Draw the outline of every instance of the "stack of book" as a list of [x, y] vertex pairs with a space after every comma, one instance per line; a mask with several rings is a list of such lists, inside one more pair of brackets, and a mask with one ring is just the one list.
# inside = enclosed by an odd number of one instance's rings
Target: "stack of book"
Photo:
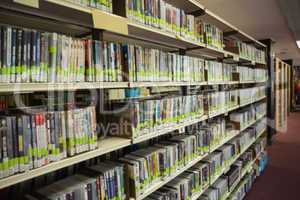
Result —
[[241, 66], [238, 66], [238, 70], [240, 81], [240, 82], [255, 81], [255, 70], [253, 68]]
[[0, 49], [2, 53], [0, 56], [0, 60], [2, 64], [0, 70], [0, 82], [11, 83], [45, 82], [54, 83], [92, 82], [149, 81], [164, 81], [177, 82], [182, 81], [197, 82], [201, 82], [205, 81], [204, 72], [204, 60], [197, 58], [186, 56], [182, 56], [170, 53], [157, 49], [145, 48], [137, 45], [123, 44], [113, 42], [76, 39], [68, 36], [55, 33], [41, 32], [34, 30], [26, 29], [22, 29], [6, 26], [0, 26]]
[[256, 69], [258, 68], [254, 69], [254, 71], [255, 81], [260, 82], [264, 82], [268, 80], [268, 74], [267, 70], [263, 69]]
[[223, 36], [223, 31], [216, 26], [212, 24], [206, 23], [204, 23], [205, 30], [204, 28], [205, 36], [205, 41], [208, 46], [221, 50], [223, 50], [224, 43]]
[[258, 103], [260, 104], [256, 104], [255, 107], [256, 119], [257, 119], [265, 115], [266, 115], [267, 108], [267, 104], [265, 103]]
[[20, 111], [11, 111], [5, 116], [0, 116], [1, 138], [0, 153], [1, 151], [0, 166], [0, 178], [4, 178], [18, 173], [41, 167], [53, 162], [61, 160], [69, 156], [73, 156], [80, 153], [96, 149], [98, 146], [97, 140], [95, 107], [85, 107], [87, 108], [60, 110], [62, 111], [41, 111], [37, 110], [32, 112], [30, 108], [24, 113]]
[[[242, 168], [242, 166], [241, 165], [245, 163], [243, 163], [238, 160], [238, 161], [235, 162], [230, 168], [230, 170], [223, 176], [227, 179], [228, 185], [229, 192], [230, 190], [231, 192], [238, 183], [239, 182]], [[240, 156], [243, 157], [243, 156], [244, 155]]]
[[147, 197], [146, 199], [149, 200], [166, 199], [175, 200], [179, 198], [182, 199], [190, 199], [194, 193], [198, 192], [203, 191], [203, 189], [207, 187], [209, 183], [209, 168], [207, 164], [199, 163], [194, 166], [177, 177], [160, 189]]
[[144, 135], [157, 131], [161, 129], [170, 127], [180, 123], [200, 117], [204, 115], [203, 102], [203, 95], [191, 95], [189, 96], [168, 97], [164, 98], [155, 100], [145, 100], [126, 102], [113, 102], [112, 107], [112, 111], [116, 111], [121, 108], [126, 108], [119, 110], [121, 112], [114, 112], [110, 115], [105, 117], [103, 123], [109, 125], [113, 123], [121, 124], [122, 126], [119, 131], [112, 127], [110, 134], [116, 136], [135, 138]]
[[257, 101], [257, 100], [266, 96], [266, 88], [265, 86], [261, 86], [259, 87], [255, 87], [251, 88], [241, 89], [239, 91], [239, 101], [240, 105], [243, 105]]
[[205, 61], [205, 65], [207, 72], [207, 80], [208, 82], [214, 84], [212, 83], [227, 82], [232, 81], [232, 65], [218, 62], [214, 61]]
[[214, 151], [216, 152], [212, 152], [209, 156], [205, 158], [203, 162], [208, 163], [210, 168], [210, 182], [212, 182], [218, 174], [222, 171], [223, 167], [225, 164], [222, 156], [223, 156], [222, 152], [218, 151]]
[[186, 14], [185, 11], [170, 4], [166, 1], [162, 0], [155, 0], [157, 1], [149, 0], [142, 1], [138, 0], [128, 0], [126, 3], [127, 18], [135, 22], [140, 23], [144, 25], [149, 26], [160, 29], [164, 31], [183, 38], [194, 42], [205, 43], [212, 47], [219, 49], [223, 49], [223, 32], [218, 28], [214, 25], [202, 22], [201, 18], [194, 17], [193, 15]]
[[226, 94], [226, 99], [227, 107], [226, 105], [227, 110], [230, 110], [237, 107], [238, 105], [239, 107], [239, 90], [229, 90], [231, 91], [227, 91]]
[[146, 48], [140, 46], [134, 45], [123, 45], [122, 55], [124, 67], [124, 72], [125, 80], [132, 82], [139, 81], [164, 81], [175, 82], [182, 81], [197, 82], [201, 82], [205, 81], [204, 72], [204, 60], [199, 58], [178, 55], [173, 53], [169, 53], [158, 49], [154, 49]]
[[266, 97], [266, 90], [267, 92], [266, 88], [267, 90], [266, 86], [259, 86], [261, 87], [256, 87], [255, 95], [257, 99], [261, 98]]
[[161, 142], [145, 149], [141, 149], [126, 155], [118, 160], [125, 164], [126, 190], [127, 197], [137, 198], [146, 190], [157, 181], [164, 177], [172, 176], [176, 171], [178, 169], [182, 168], [195, 158], [198, 154], [196, 146], [196, 137], [191, 135], [177, 135], [165, 141], [161, 141]]
[[122, 164], [110, 162], [102, 162], [101, 164], [95, 165], [81, 169], [79, 173], [56, 182], [52, 184], [45, 187], [39, 189], [32, 194], [26, 196], [29, 200], [50, 199], [62, 199], [85, 200], [94, 200], [99, 199], [103, 200], [106, 199], [110, 200], [117, 199], [125, 199], [125, 191], [124, 168]]
[[258, 63], [265, 64], [266, 62], [266, 55], [264, 51], [258, 49], [252, 45], [248, 44], [236, 39], [232, 39], [230, 40], [226, 40], [225, 43], [225, 50], [227, 50], [238, 54], [241, 58], [250, 60]]
[[219, 119], [214, 119], [213, 121], [202, 127], [202, 130], [205, 130], [209, 132], [210, 134], [210, 149], [212, 149], [223, 141], [221, 140], [227, 137], [226, 124], [226, 120], [223, 118], [217, 118]]
[[258, 121], [258, 124], [257, 122], [255, 126], [256, 132], [256, 134], [260, 134], [261, 133], [265, 130], [267, 129], [267, 118], [265, 117], [263, 118], [262, 119]]
[[206, 112], [210, 115], [214, 115], [220, 113], [225, 112], [227, 106], [226, 97], [226, 91], [220, 91], [222, 92], [218, 92], [208, 93], [206, 99], [205, 104], [205, 108]]
[[228, 183], [226, 178], [221, 177], [212, 185], [211, 185], [199, 199], [202, 200], [220, 200], [224, 198], [228, 191]]
[[244, 148], [248, 146], [246, 145], [250, 145], [248, 144], [252, 142], [250, 141], [254, 141], [256, 137], [256, 133], [254, 128], [249, 128], [247, 129], [241, 133], [238, 137], [239, 141], [239, 146], [240, 150], [246, 149]]
[[248, 107], [239, 111], [231, 113], [229, 116], [230, 120], [234, 125], [237, 130], [241, 130], [248, 126], [250, 124], [254, 122], [255, 122], [255, 117], [256, 117], [255, 113], [255, 109], [252, 107]]
[[237, 200], [244, 199], [246, 195], [251, 189], [253, 185], [256, 178], [255, 172], [253, 170], [252, 172], [242, 179], [242, 180], [238, 186], [238, 188], [230, 195], [229, 200]]
[[267, 70], [263, 69], [259, 69], [255, 68], [255, 69], [248, 67], [240, 66], [239, 65], [237, 70], [239, 74], [240, 82], [254, 81], [259, 82], [267, 81], [268, 77], [267, 72]]

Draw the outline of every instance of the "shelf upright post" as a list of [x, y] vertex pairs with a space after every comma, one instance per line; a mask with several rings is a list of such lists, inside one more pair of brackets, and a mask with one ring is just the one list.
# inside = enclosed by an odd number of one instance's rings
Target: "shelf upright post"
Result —
[[276, 126], [275, 122], [276, 118], [275, 113], [275, 66], [275, 56], [273, 47], [274, 41], [271, 39], [266, 39], [259, 41], [261, 42], [267, 46], [266, 49], [266, 53], [267, 63], [266, 61], [268, 73], [267, 92], [267, 121], [268, 144], [272, 146], [273, 141], [273, 137], [276, 133]]
[[292, 71], [294, 64], [294, 63], [292, 59], [287, 59], [289, 60], [282, 60], [286, 63], [292, 67], [289, 70], [288, 68], [288, 73], [287, 88], [288, 86], [290, 87], [286, 89], [291, 91], [289, 92], [288, 93], [288, 115], [289, 117], [290, 113], [293, 109], [293, 94], [291, 94], [295, 91], [293, 91], [293, 87], [294, 81], [292, 77], [293, 77], [293, 69]]
[[113, 0], [113, 13], [120, 16], [125, 17], [126, 17], [126, 1], [124, 0]]

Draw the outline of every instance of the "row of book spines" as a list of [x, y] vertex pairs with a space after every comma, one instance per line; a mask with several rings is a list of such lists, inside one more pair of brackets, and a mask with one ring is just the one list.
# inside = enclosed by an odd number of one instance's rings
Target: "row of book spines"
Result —
[[[155, 171], [157, 171], [151, 175], [147, 178], [142, 181], [143, 182], [138, 182], [134, 181], [135, 183], [135, 193], [137, 193], [138, 195], [139, 192], [144, 190], [149, 187], [150, 184], [151, 186], [151, 183], [161, 177], [166, 177], [171, 175], [177, 171], [177, 169], [178, 169], [186, 165], [192, 160], [198, 157], [199, 155], [200, 154], [196, 153], [195, 154], [187, 156], [180, 160], [175, 161], [175, 163], [171, 166], [164, 169], [163, 171], [159, 172], [158, 165], [157, 167]], [[127, 175], [129, 179], [135, 180], [137, 177], [132, 177], [132, 175]], [[134, 171], [134, 169], [129, 169], [129, 171]], [[133, 167], [129, 165], [128, 167], [130, 168]]]
[[70, 0], [74, 2], [72, 3], [76, 3], [84, 6], [89, 6], [95, 8], [100, 8], [102, 10], [107, 11], [108, 8], [108, 11], [112, 12], [113, 5], [111, 0]]
[[213, 34], [203, 31], [205, 30], [204, 28], [202, 33], [201, 33], [194, 31], [190, 31], [185, 27], [179, 26], [175, 23], [169, 23], [164, 19], [158, 18], [151, 16], [147, 16], [140, 11], [133, 10], [128, 7], [127, 8], [127, 13], [128, 18], [134, 17], [135, 21], [139, 21], [152, 22], [152, 23], [157, 25], [158, 26], [167, 28], [168, 30], [172, 30], [180, 36], [181, 35], [186, 35], [190, 37], [194, 37], [195, 39], [201, 43], [207, 43], [207, 44], [215, 46], [220, 49], [223, 49], [223, 45], [222, 34], [220, 34], [220, 38], [216, 38], [211, 35]]
[[[153, 180], [154, 179], [159, 177], [157, 176], [153, 176], [155, 177], [150, 177], [150, 178], [145, 180], [145, 182], [137, 184], [136, 190], [137, 194], [140, 190], [142, 190], [148, 186], [150, 185]], [[175, 165], [171, 166], [171, 168], [167, 168], [164, 172], [163, 174], [167, 174], [169, 175], [176, 170], [179, 165], [180, 168], [180, 165], [185, 165], [188, 164], [183, 161], [183, 160], [181, 161], [176, 161]], [[215, 173], [211, 173], [210, 177], [212, 178], [214, 175], [218, 174], [223, 170], [222, 166], [218, 166], [216, 169]], [[197, 152], [196, 154], [192, 154], [194, 155], [188, 159], [187, 160], [188, 162], [194, 158], [196, 158], [198, 156]], [[198, 189], [196, 188], [193, 190], [195, 191]], [[200, 187], [200, 185], [198, 188], [199, 191]], [[229, 163], [229, 160], [228, 162], [225, 163]], [[230, 159], [231, 160], [234, 158]]]
[[[112, 167], [110, 170], [102, 172], [89, 167], [87, 168], [81, 169], [79, 173], [67, 178], [63, 180], [59, 186], [59, 181], [50, 186], [46, 186], [46, 192], [44, 192], [43, 188], [34, 192], [30, 195], [27, 195], [28, 199], [32, 200], [37, 198], [40, 199], [51, 199], [51, 195], [56, 196], [56, 198], [71, 199], [75, 198], [77, 200], [79, 192], [82, 199], [87, 200], [97, 200], [95, 199], [104, 200], [124, 200], [125, 196], [124, 170], [122, 165], [117, 167]], [[65, 180], [73, 181], [72, 177], [77, 177], [80, 181], [72, 186], [72, 182], [66, 185], [62, 183], [69, 183]], [[50, 190], [52, 190], [51, 194], [46, 193]], [[64, 190], [60, 187], [65, 187], [66, 189]]]

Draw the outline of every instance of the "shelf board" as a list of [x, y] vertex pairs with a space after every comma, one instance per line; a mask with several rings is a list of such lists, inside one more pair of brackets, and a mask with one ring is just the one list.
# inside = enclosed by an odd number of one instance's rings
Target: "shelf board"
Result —
[[91, 14], [92, 12], [92, 8], [83, 6], [79, 4], [74, 3], [66, 1], [67, 0], [44, 0], [51, 3], [56, 4], [63, 6], [67, 8], [71, 8], [79, 11]]
[[183, 86], [202, 86], [207, 85], [207, 82], [130, 82], [129, 85], [130, 88], [147, 87], [166, 87]]
[[0, 180], [0, 189], [14, 185], [25, 181], [57, 170], [88, 160], [105, 154], [128, 146], [132, 144], [131, 143], [130, 139], [119, 138], [115, 137], [109, 137], [98, 142], [98, 149], [77, 155], [64, 159], [60, 161], [54, 162], [40, 168], [35, 169], [28, 171], [24, 173], [17, 174]]
[[84, 82], [80, 83], [6, 83], [8, 84], [2, 83], [0, 85], [0, 92], [27, 92], [48, 91], [57, 91], [70, 90], [91, 89], [120, 88], [128, 88], [128, 83], [126, 82], [90, 82], [92, 83], [87, 82]]

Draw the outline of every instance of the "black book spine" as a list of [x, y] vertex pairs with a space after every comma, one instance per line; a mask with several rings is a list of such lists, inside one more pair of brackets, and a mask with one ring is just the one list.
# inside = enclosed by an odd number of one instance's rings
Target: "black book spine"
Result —
[[[0, 82], [3, 82], [3, 77], [2, 66], [3, 60], [2, 62], [3, 56], [3, 30], [2, 32], [3, 27], [1, 25], [0, 27]], [[1, 136], [0, 138], [1, 140]]]
[[27, 53], [26, 68], [24, 68], [25, 78], [24, 82], [28, 82], [30, 81], [31, 67], [31, 53], [32, 47], [31, 49], [32, 43], [32, 31], [28, 31], [30, 30], [26, 31], [27, 37], [27, 45], [26, 43], [27, 49]]
[[32, 31], [31, 34], [31, 45], [30, 50], [31, 48], [30, 53], [30, 81], [33, 82], [37, 82], [37, 72], [36, 59], [37, 55], [36, 57], [37, 51], [37, 31]]
[[13, 28], [12, 31], [12, 49], [11, 47], [12, 53], [11, 52], [12, 58], [10, 74], [10, 82], [14, 83], [15, 82], [16, 74], [16, 67], [17, 51], [17, 29]]
[[24, 115], [22, 115], [22, 131], [23, 135], [24, 151], [24, 157], [22, 162], [25, 162], [23, 163], [25, 168], [24, 169], [26, 172], [28, 169], [28, 165], [29, 161], [28, 156], [29, 158], [28, 154], [29, 150], [29, 144], [27, 130], [27, 123], [26, 116]]
[[33, 164], [33, 168], [37, 168], [38, 166], [38, 157], [37, 150], [38, 152], [37, 143], [36, 126], [35, 116], [33, 114], [30, 118], [31, 132], [32, 138], [31, 136], [32, 142], [31, 140], [32, 144], [32, 148]]
[[6, 47], [7, 55], [7, 67], [5, 75], [6, 75], [6, 82], [10, 82], [10, 73], [11, 69], [12, 55], [12, 29], [11, 27], [7, 27], [7, 49]]
[[5, 27], [3, 27], [2, 32], [2, 39], [3, 37], [2, 42], [3, 42], [2, 45], [2, 61], [3, 59], [2, 66], [2, 74], [3, 82], [6, 82], [7, 77], [6, 75], [7, 59], [7, 50], [6, 52], [7, 46], [7, 28]]
[[55, 148], [54, 153], [55, 151], [55, 157], [58, 161], [60, 158], [60, 154], [63, 152], [60, 149], [60, 132], [59, 130], [61, 125], [60, 123], [59, 116], [59, 112], [54, 112], [54, 128]]
[[11, 125], [12, 125], [11, 127], [13, 135], [13, 146], [14, 150], [13, 148], [14, 156], [14, 162], [16, 166], [16, 172], [19, 172], [19, 161], [18, 148], [19, 142], [18, 142], [17, 125], [16, 117], [11, 117]]
[[19, 160], [20, 168], [20, 172], [24, 172], [24, 142], [23, 127], [23, 123], [22, 118], [23, 117], [19, 116], [17, 118], [17, 126], [18, 138], [18, 142], [19, 146], [18, 144]]
[[35, 53], [36, 57], [36, 64], [35, 62], [36, 70], [36, 81], [39, 82], [41, 81], [40, 73], [41, 57], [41, 34], [40, 32], [36, 32], [36, 55]]
[[16, 65], [16, 82], [21, 82], [21, 76], [22, 60], [22, 42], [23, 32], [22, 30], [18, 30], [17, 35], [17, 48]]
[[25, 71], [27, 63], [27, 35], [25, 30], [23, 30], [22, 33], [22, 60], [20, 69], [21, 81], [22, 82], [24, 82], [26, 78]]
[[12, 125], [12, 121], [10, 117], [7, 117], [6, 120], [8, 129], [7, 140], [7, 148], [9, 163], [9, 175], [15, 174], [14, 173], [14, 155], [13, 140]]
[[0, 122], [0, 168], [1, 166], [0, 171], [0, 178], [4, 178], [4, 170], [3, 165], [4, 167], [3, 163], [4, 159], [3, 160], [4, 156], [3, 153], [4, 149], [3, 140], [3, 132], [4, 132], [3, 128], [4, 128]]
[[88, 183], [87, 186], [87, 192], [88, 200], [92, 200], [92, 188], [91, 183]]

